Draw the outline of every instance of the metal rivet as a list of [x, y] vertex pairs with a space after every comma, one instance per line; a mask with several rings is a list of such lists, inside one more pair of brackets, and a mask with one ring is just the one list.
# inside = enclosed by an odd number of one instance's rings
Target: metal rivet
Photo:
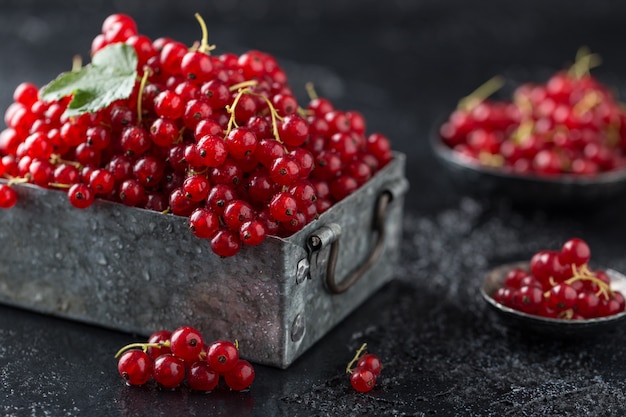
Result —
[[291, 334], [291, 339], [293, 342], [297, 342], [301, 340], [305, 332], [305, 320], [303, 314], [298, 314], [295, 318], [292, 325]]
[[309, 274], [310, 268], [310, 264], [307, 258], [303, 258], [298, 262], [297, 266], [296, 283], [299, 284], [303, 283], [305, 281]]

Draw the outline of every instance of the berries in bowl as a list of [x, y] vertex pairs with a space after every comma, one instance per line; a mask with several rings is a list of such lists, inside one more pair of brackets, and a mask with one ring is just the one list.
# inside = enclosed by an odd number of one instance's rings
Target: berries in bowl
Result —
[[554, 205], [613, 198], [626, 192], [626, 111], [609, 88], [591, 75], [590, 69], [597, 64], [597, 56], [584, 51], [579, 53], [574, 64], [567, 70], [556, 72], [544, 83], [524, 83], [515, 88], [511, 98], [496, 100], [490, 96], [504, 84], [502, 78], [495, 77], [461, 100], [455, 110], [448, 115], [431, 139], [434, 152], [448, 170], [455, 182], [479, 194], [502, 195], [514, 201], [536, 205]]
[[559, 250], [541, 250], [533, 254], [529, 261], [509, 264], [498, 267], [489, 272], [481, 289], [483, 297], [491, 307], [503, 317], [513, 323], [537, 330], [566, 334], [584, 333], [604, 329], [621, 321], [626, 317], [624, 294], [626, 290], [626, 276], [612, 269], [598, 269], [589, 267], [591, 252], [588, 244], [580, 238], [571, 238], [565, 242]]

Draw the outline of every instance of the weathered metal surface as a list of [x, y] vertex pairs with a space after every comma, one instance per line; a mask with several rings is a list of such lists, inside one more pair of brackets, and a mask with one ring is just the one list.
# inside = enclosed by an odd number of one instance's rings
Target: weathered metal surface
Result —
[[[286, 239], [271, 237], [258, 247], [245, 247], [234, 257], [222, 259], [211, 252], [209, 241], [198, 239], [189, 232], [186, 218], [163, 214], [102, 201], [85, 210], [72, 208], [64, 193], [26, 185], [18, 185], [19, 201], [15, 207], [0, 212], [0, 302], [66, 318], [144, 335], [159, 329], [173, 329], [181, 325], [196, 326], [209, 341], [221, 338], [238, 339], [243, 356], [257, 363], [285, 368], [393, 276], [401, 239], [402, 207], [407, 184], [404, 174], [404, 156], [398, 153], [393, 161], [356, 192], [336, 205], [302, 230]], [[341, 294], [331, 294], [324, 286], [328, 249], [324, 247], [315, 255], [315, 265], [310, 265], [311, 257], [306, 243], [319, 229], [329, 225], [341, 228], [341, 244], [334, 271], [338, 282], [365, 261], [375, 244], [374, 209], [378, 196], [388, 191], [392, 197], [385, 214], [385, 236], [382, 256], [349, 288]]]

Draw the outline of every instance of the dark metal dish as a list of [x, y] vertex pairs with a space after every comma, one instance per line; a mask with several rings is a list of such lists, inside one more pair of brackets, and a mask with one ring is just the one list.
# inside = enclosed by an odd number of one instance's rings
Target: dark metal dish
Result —
[[432, 134], [430, 140], [432, 150], [437, 158], [445, 168], [455, 184], [465, 192], [481, 196], [501, 196], [507, 198], [513, 202], [540, 207], [562, 206], [575, 204], [596, 203], [620, 197], [626, 197], [626, 170], [622, 170], [585, 177], [569, 174], [564, 174], [552, 177], [542, 177], [535, 175], [523, 175], [481, 165], [458, 154], [441, 142], [437, 134]]
[[[494, 300], [493, 296], [497, 289], [501, 287], [507, 273], [514, 268], [519, 267], [528, 268], [529, 262], [519, 262], [500, 266], [490, 271], [483, 282], [481, 289], [481, 294], [489, 306], [493, 310], [508, 323], [519, 327], [523, 329], [552, 334], [556, 336], [562, 335], [569, 336], [585, 336], [606, 331], [626, 320], [626, 312], [606, 317], [582, 320], [573, 320], [549, 318], [528, 314], [505, 306]], [[611, 288], [626, 294], [626, 276], [614, 270], [605, 269], [611, 280]]]

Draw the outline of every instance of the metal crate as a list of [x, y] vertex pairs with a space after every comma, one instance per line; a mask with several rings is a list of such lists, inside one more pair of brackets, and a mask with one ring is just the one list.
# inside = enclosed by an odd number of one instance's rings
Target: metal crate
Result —
[[238, 339], [243, 356], [256, 363], [285, 368], [392, 277], [401, 239], [403, 201], [408, 185], [404, 175], [405, 155], [396, 152], [393, 160], [357, 191], [332, 207], [318, 219], [288, 238], [269, 237], [258, 247], [245, 247], [234, 257], [220, 258], [212, 252], [208, 241], [196, 238], [188, 229], [188, 219], [97, 200], [89, 209], [77, 210], [68, 203], [65, 193], [25, 184], [14, 186], [19, 194], [18, 204], [9, 210], [0, 210], [0, 302], [52, 315], [147, 336], [154, 331], [188, 325], [198, 328], [207, 340]]

